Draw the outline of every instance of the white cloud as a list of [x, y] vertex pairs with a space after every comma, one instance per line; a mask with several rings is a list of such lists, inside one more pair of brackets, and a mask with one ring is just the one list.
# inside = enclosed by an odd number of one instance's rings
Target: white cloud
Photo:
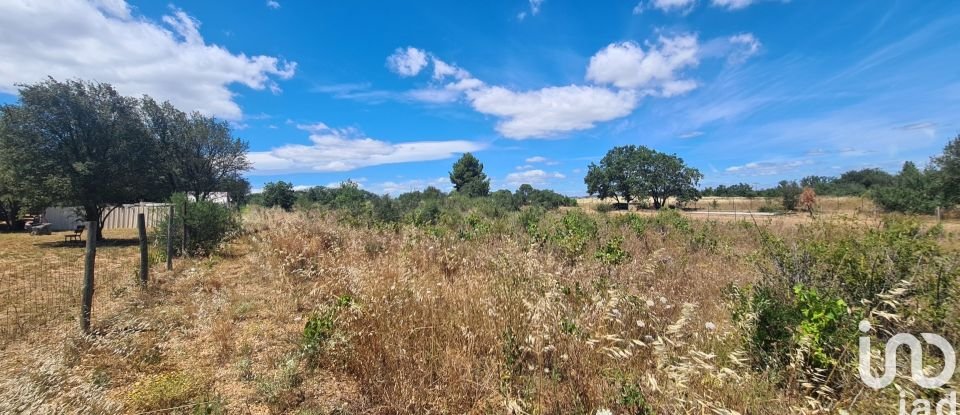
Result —
[[242, 111], [234, 100], [236, 94], [228, 88], [236, 83], [257, 90], [280, 91], [275, 79], [288, 79], [294, 76], [296, 65], [271, 56], [235, 54], [220, 46], [206, 44], [199, 31], [200, 23], [181, 10], [174, 9], [158, 23], [141, 17], [134, 17], [128, 4], [121, 0], [99, 0], [93, 3], [77, 0], [5, 3], [0, 19], [0, 92], [16, 93], [18, 83], [33, 83], [51, 76], [58, 78], [79, 78], [111, 83], [122, 94], [134, 96], [146, 94], [162, 100], [168, 100], [184, 110], [195, 110], [233, 120], [242, 118]]
[[734, 63], [739, 63], [745, 61], [750, 57], [755, 55], [759, 52], [761, 45], [760, 41], [751, 33], [742, 33], [728, 38], [728, 39], [732, 48], [728, 55], [728, 60]]
[[457, 79], [465, 79], [470, 77], [470, 73], [455, 65], [447, 63], [435, 57], [431, 57], [431, 60], [434, 66], [433, 79], [437, 80], [441, 80], [446, 77], [451, 76]]
[[918, 122], [896, 127], [895, 129], [903, 131], [918, 131], [922, 132], [931, 138], [935, 136], [937, 132], [937, 124], [930, 122]]
[[535, 186], [547, 184], [550, 180], [557, 179], [564, 179], [566, 176], [558, 172], [546, 172], [543, 170], [536, 169], [507, 174], [505, 181], [509, 184], [515, 186], [523, 184], [529, 184]]
[[790, 161], [770, 161], [752, 162], [742, 165], [732, 166], [725, 169], [726, 173], [733, 173], [746, 176], [762, 176], [779, 175], [785, 172], [791, 171], [803, 166], [813, 164], [813, 160], [794, 160]]
[[123, 0], [94, 0], [93, 3], [97, 8], [105, 12], [111, 16], [124, 20], [132, 18], [131, 10], [128, 4]]
[[657, 44], [648, 43], [646, 52], [639, 44], [630, 41], [611, 44], [591, 57], [587, 72], [586, 78], [592, 82], [611, 84], [620, 88], [638, 89], [643, 88], [652, 93], [658, 93], [668, 96], [686, 92], [696, 87], [696, 83], [690, 80], [678, 79], [678, 72], [688, 67], [692, 67], [698, 65], [698, 42], [695, 35], [685, 34], [672, 37], [660, 37]]
[[678, 136], [680, 138], [686, 139], [698, 137], [703, 135], [705, 133], [701, 131], [691, 131], [689, 132], [683, 133]]
[[531, 11], [531, 14], [535, 15], [539, 14], [540, 10], [541, 7], [545, 0], [529, 0], [530, 7]]
[[445, 191], [451, 190], [452, 186], [448, 177], [440, 177], [432, 179], [415, 179], [399, 181], [387, 181], [377, 184], [371, 185], [370, 188], [374, 193], [396, 195], [413, 191], [421, 191], [431, 186]]
[[545, 157], [541, 156], [534, 156], [526, 159], [524, 160], [528, 163], [543, 163], [548, 161], [549, 160]]
[[391, 143], [366, 137], [355, 128], [332, 128], [322, 123], [296, 126], [300, 129], [309, 132], [311, 144], [288, 144], [268, 151], [250, 152], [248, 156], [254, 166], [253, 174], [270, 174], [294, 172], [329, 172], [346, 171], [369, 166], [398, 163], [446, 159], [460, 153], [482, 150], [486, 146], [482, 143], [463, 140], [437, 141], [422, 141]]
[[633, 10], [633, 14], [641, 14], [645, 8], [655, 8], [665, 12], [679, 12], [685, 14], [691, 11], [696, 4], [696, 0], [651, 0], [648, 2], [642, 1], [635, 6]]
[[627, 90], [615, 91], [601, 87], [569, 85], [560, 87], [549, 87], [537, 90], [517, 92], [501, 87], [488, 87], [467, 91], [467, 96], [474, 109], [481, 113], [493, 115], [503, 118], [496, 126], [497, 131], [508, 138], [521, 139], [552, 136], [561, 133], [592, 128], [597, 122], [606, 121], [622, 117], [630, 113], [637, 106], [637, 96], [633, 91]]
[[428, 54], [422, 50], [412, 47], [396, 49], [394, 53], [387, 58], [387, 67], [392, 71], [403, 77], [416, 76], [428, 63]]
[[407, 91], [406, 96], [414, 100], [429, 103], [446, 103], [453, 102], [459, 99], [460, 95], [460, 92], [455, 90], [443, 88], [424, 88]]
[[[411, 47], [424, 61], [411, 74], [422, 70], [429, 56], [434, 66], [432, 81], [429, 86], [409, 91], [404, 95], [410, 99], [437, 104], [456, 102], [463, 98], [476, 111], [500, 118], [495, 129], [504, 137], [516, 139], [545, 138], [565, 133], [593, 128], [598, 123], [613, 120], [630, 114], [637, 106], [640, 98], [645, 96], [670, 97], [685, 94], [701, 86], [697, 81], [683, 77], [681, 71], [697, 66], [700, 61], [701, 50], [696, 36], [690, 33], [672, 36], [660, 36], [656, 42], [647, 42], [644, 47], [634, 42], [613, 43], [596, 53], [591, 59], [587, 70], [586, 79], [599, 85], [576, 85], [558, 86], [522, 91], [486, 84], [458, 66], [449, 64], [424, 51]], [[755, 53], [760, 44], [752, 34], [742, 34], [708, 42], [709, 58], [727, 57], [734, 43], [745, 49], [744, 56]], [[410, 55], [401, 48], [398, 53]]]
[[745, 8], [753, 4], [757, 0], [711, 0], [711, 4], [716, 7], [720, 7], [725, 8], [729, 10], [736, 10]]
[[279, 9], [281, 6], [279, 2], [274, 0], [268, 0], [266, 3], [267, 6], [272, 9]]
[[540, 11], [541, 7], [545, 0], [528, 0], [529, 4], [530, 12], [522, 11], [517, 14], [517, 19], [522, 21], [529, 15], [536, 16]]

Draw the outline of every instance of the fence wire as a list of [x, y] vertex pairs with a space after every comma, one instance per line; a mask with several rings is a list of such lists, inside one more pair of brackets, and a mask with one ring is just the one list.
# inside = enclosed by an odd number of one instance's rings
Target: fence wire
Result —
[[[0, 343], [6, 343], [25, 333], [53, 322], [68, 321], [79, 323], [79, 319], [84, 275], [84, 250], [78, 247], [76, 255], [62, 256], [49, 256], [27, 260], [12, 266], [0, 268]], [[139, 268], [139, 252], [135, 250], [124, 250], [116, 252], [106, 249], [97, 254], [95, 265], [95, 295], [93, 305], [93, 315], [96, 320], [98, 308], [109, 296], [116, 297], [125, 293], [125, 288], [136, 285]], [[151, 263], [157, 260], [151, 257]]]

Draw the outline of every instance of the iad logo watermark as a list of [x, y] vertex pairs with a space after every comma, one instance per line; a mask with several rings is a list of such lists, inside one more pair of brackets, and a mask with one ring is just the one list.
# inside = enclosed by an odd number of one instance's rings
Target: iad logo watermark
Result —
[[[923, 347], [919, 340], [911, 334], [899, 333], [888, 340], [885, 347], [883, 372], [880, 377], [874, 376], [871, 370], [871, 340], [869, 336], [860, 336], [859, 341], [859, 373], [862, 381], [871, 388], [878, 390], [891, 384], [897, 374], [897, 352], [900, 346], [905, 345], [910, 349], [910, 358], [911, 380], [922, 388], [938, 388], [946, 384], [954, 375], [956, 363], [956, 353], [951, 344], [940, 335], [929, 333], [920, 334], [926, 342], [940, 349], [944, 357], [944, 367], [937, 376], [931, 377], [926, 376], [923, 369]], [[924, 399], [917, 399], [912, 404], [913, 412], [907, 412], [905, 393], [900, 394], [900, 414], [929, 414], [932, 407], [931, 401]], [[957, 414], [956, 392], [954, 391], [936, 404], [936, 414]], [[866, 320], [862, 320], [859, 325], [860, 332], [867, 333], [872, 329], [871, 324]]]

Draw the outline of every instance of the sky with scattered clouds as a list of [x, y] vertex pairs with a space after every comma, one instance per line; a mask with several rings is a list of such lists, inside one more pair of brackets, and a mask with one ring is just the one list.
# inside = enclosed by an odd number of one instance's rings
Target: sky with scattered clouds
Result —
[[676, 154], [705, 174], [703, 185], [744, 182], [761, 187], [811, 174], [836, 175], [850, 169], [872, 167], [895, 170], [907, 159], [923, 164], [960, 130], [956, 118], [960, 95], [960, 2], [756, 0], [617, 0], [591, 3], [569, 0], [495, 0], [487, 2], [418, 1], [414, 2], [247, 0], [230, 3], [191, 1], [60, 0], [56, 1], [0, 0], [0, 104], [16, 102], [17, 85], [54, 77], [107, 81], [129, 96], [145, 94], [231, 121], [237, 135], [249, 141], [254, 169], [247, 174], [256, 189], [268, 181], [288, 180], [300, 188], [352, 180], [370, 191], [396, 193], [433, 186], [449, 189], [449, 167], [462, 152], [473, 152], [483, 162], [494, 188], [514, 189], [524, 182], [573, 195], [584, 194], [583, 171], [613, 146], [634, 144]]

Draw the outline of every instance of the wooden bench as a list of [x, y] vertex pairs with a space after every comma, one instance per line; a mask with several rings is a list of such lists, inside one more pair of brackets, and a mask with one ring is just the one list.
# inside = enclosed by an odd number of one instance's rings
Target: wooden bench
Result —
[[75, 241], [82, 242], [82, 234], [85, 229], [85, 225], [78, 225], [73, 231], [73, 233], [64, 235], [64, 242]]

